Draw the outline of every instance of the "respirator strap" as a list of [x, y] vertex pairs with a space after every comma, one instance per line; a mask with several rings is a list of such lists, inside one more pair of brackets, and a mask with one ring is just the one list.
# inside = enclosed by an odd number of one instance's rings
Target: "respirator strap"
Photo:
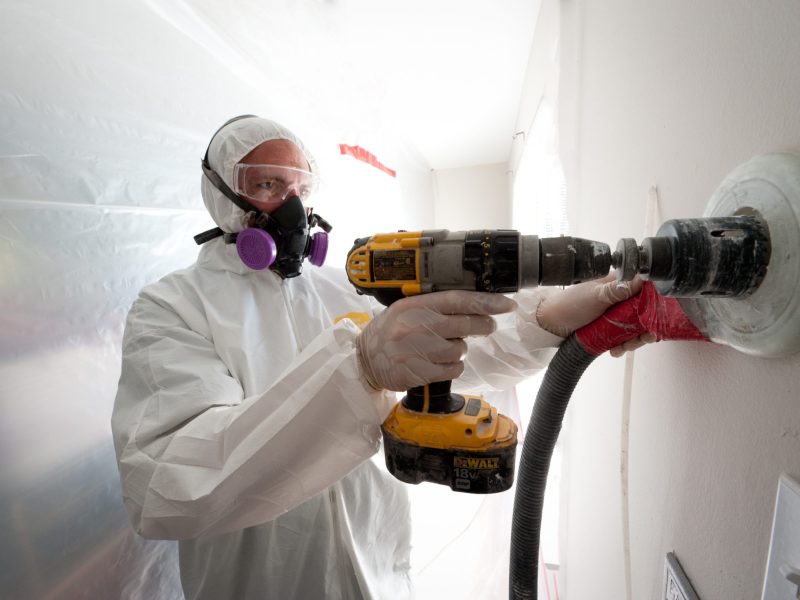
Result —
[[199, 234], [195, 235], [193, 239], [197, 245], [201, 245], [216, 238], [225, 235], [222, 229], [218, 227], [214, 228], [206, 231]]
[[229, 244], [236, 243], [238, 235], [237, 233], [230, 233], [224, 232], [221, 228], [217, 227], [201, 233], [194, 236], [194, 240], [197, 245], [201, 245], [219, 237], [223, 237], [224, 243]]
[[[209, 180], [213, 186], [246, 213], [254, 211], [259, 212], [255, 207], [239, 196], [222, 180], [221, 176], [212, 169], [208, 161], [208, 155], [211, 143], [210, 141], [204, 156], [201, 161], [201, 167], [204, 174]], [[197, 245], [201, 245], [218, 237], [225, 235], [222, 229], [216, 227], [196, 235], [193, 239]], [[212, 141], [221, 130], [228, 125], [236, 121], [243, 119], [256, 117], [257, 116], [248, 114], [232, 118], [222, 125], [211, 137]]]
[[236, 243], [238, 235], [237, 233], [230, 233], [224, 232], [221, 228], [217, 227], [201, 233], [194, 236], [194, 240], [197, 245], [201, 245], [218, 237], [223, 237], [224, 243], [229, 244]]
[[212, 169], [208, 161], [208, 155], [212, 141], [221, 130], [232, 123], [243, 119], [252, 118], [257, 118], [256, 115], [248, 114], [244, 114], [233, 118], [224, 123], [212, 136], [201, 163], [201, 167], [205, 175], [215, 187], [237, 206], [246, 212], [254, 211], [258, 212], [258, 210], [228, 187], [219, 174]]
[[235, 193], [209, 165], [205, 156], [201, 162], [201, 167], [205, 175], [210, 181], [214, 187], [245, 212], [259, 212], [257, 208]]

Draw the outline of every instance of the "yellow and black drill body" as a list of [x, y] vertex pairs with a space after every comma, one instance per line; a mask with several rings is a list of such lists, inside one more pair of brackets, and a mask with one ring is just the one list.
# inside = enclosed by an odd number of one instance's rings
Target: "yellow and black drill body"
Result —
[[[567, 285], [608, 275], [611, 263], [609, 245], [573, 237], [540, 238], [510, 230], [473, 230], [469, 231], [427, 230], [413, 232], [401, 231], [357, 239], [348, 255], [346, 268], [348, 277], [359, 293], [371, 295], [386, 306], [404, 297], [445, 290], [463, 290], [508, 293], [540, 285]], [[387, 468], [396, 478], [409, 483], [432, 482], [447, 485], [456, 491], [472, 493], [493, 493], [509, 489], [513, 483], [517, 428], [511, 419], [501, 414], [480, 396], [452, 393], [450, 380], [410, 389], [385, 420], [382, 427]]]

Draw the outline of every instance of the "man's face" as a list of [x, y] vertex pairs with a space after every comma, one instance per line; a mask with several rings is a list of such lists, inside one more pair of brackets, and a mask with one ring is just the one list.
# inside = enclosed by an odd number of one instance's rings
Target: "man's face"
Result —
[[297, 194], [304, 201], [313, 189], [314, 176], [310, 172], [310, 166], [300, 149], [289, 140], [269, 140], [259, 145], [242, 159], [235, 170], [234, 176], [237, 193], [244, 196], [258, 209], [269, 214], [273, 212], [284, 203], [287, 198]]

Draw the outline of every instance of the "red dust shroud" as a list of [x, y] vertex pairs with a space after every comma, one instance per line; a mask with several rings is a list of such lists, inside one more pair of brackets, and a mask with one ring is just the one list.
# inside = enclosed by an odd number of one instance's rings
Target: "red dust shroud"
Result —
[[640, 294], [624, 302], [614, 305], [599, 318], [580, 329], [575, 334], [579, 342], [590, 354], [597, 356], [610, 349], [647, 332], [655, 334], [657, 341], [668, 340], [707, 340], [706, 336], [690, 321], [675, 298], [662, 296], [656, 290], [653, 284], [649, 281], [644, 284]]

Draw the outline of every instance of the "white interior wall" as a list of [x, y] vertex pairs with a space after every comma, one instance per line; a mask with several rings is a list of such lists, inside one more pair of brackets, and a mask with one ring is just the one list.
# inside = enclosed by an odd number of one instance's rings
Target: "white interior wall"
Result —
[[540, 4], [537, 20], [526, 69], [509, 161], [509, 171], [513, 174], [516, 170], [528, 135], [542, 101], [545, 98], [554, 102], [557, 98], [558, 87], [559, 31], [560, 3], [556, 0], [543, 0]]
[[506, 163], [433, 171], [435, 201], [433, 227], [455, 230], [511, 228], [511, 210], [508, 168]]
[[[800, 478], [800, 383], [797, 375], [800, 357], [767, 360], [749, 357], [727, 348], [696, 343], [663, 342], [641, 349], [629, 361], [602, 357], [591, 366], [575, 392], [564, 427], [565, 453], [562, 516], [561, 599], [659, 599], [665, 553], [675, 551], [703, 600], [760, 598], [775, 492], [781, 471]], [[800, 79], [797, 68], [800, 51], [800, 4], [791, 0], [776, 0], [767, 4], [726, 0], [664, 2], [619, 0], [596, 3], [577, 0], [561, 4], [559, 101], [560, 149], [566, 173], [570, 223], [574, 234], [615, 244], [620, 237], [643, 237], [650, 187], [658, 187], [660, 204], [655, 225], [671, 218], [700, 216], [713, 190], [730, 170], [757, 153], [800, 150]], [[630, 427], [628, 508], [626, 512], [621, 485], [622, 429]], [[534, 106], [543, 88], [530, 68], [523, 106]], [[531, 65], [552, 47], [534, 43]], [[622, 408], [627, 393], [631, 404], [629, 421], [625, 420]], [[541, 17], [555, 2], [543, 2]]]

